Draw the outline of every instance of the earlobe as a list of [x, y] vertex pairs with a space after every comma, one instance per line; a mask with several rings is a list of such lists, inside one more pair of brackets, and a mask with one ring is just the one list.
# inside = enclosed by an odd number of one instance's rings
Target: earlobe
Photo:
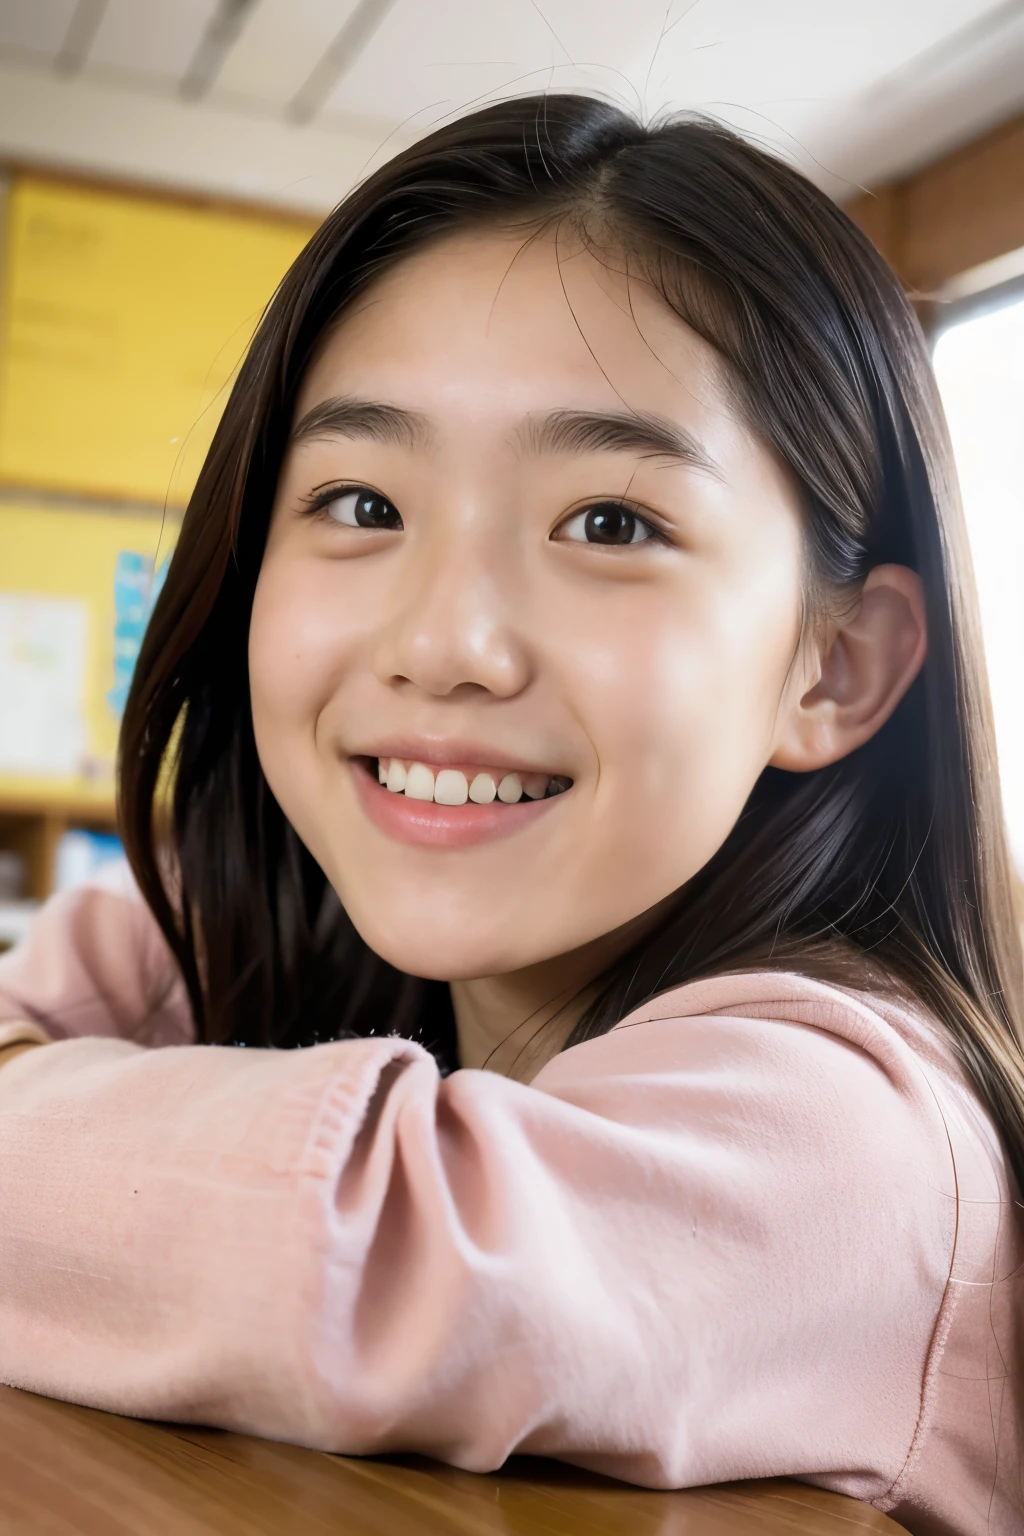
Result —
[[831, 622], [818, 655], [820, 674], [817, 681], [783, 715], [770, 765], [796, 772], [809, 772], [842, 758], [872, 737], [890, 716], [920, 670], [927, 650], [927, 636], [923, 586], [919, 575], [903, 565], [884, 565], [872, 568], [850, 613]]

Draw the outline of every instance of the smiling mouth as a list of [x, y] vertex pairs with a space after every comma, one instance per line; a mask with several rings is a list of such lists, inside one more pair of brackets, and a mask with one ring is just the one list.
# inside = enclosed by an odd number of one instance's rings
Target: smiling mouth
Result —
[[541, 773], [521, 773], [488, 767], [447, 767], [435, 769], [424, 763], [393, 757], [367, 759], [367, 767], [390, 792], [408, 799], [452, 807], [471, 804], [484, 806], [496, 803], [512, 806], [524, 800], [533, 801], [552, 798], [567, 791], [574, 782], [566, 776]]

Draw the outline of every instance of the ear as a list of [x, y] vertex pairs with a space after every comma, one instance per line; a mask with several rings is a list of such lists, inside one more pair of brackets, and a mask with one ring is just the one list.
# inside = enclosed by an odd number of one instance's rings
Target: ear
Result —
[[801, 695], [780, 713], [779, 728], [770, 765], [796, 772], [808, 772], [840, 759], [872, 737], [892, 713], [922, 667], [927, 647], [924, 595], [920, 577], [906, 566], [884, 565], [870, 570], [857, 602], [848, 614], [832, 620], [816, 651], [807, 658], [811, 675], [817, 677], [808, 688], [808, 665], [796, 685]]

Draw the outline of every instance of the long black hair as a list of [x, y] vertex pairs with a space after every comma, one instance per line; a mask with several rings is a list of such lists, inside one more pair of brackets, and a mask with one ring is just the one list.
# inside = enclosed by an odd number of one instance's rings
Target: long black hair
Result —
[[970, 574], [947, 444], [923, 337], [893, 273], [843, 212], [797, 172], [714, 123], [685, 117], [646, 127], [616, 107], [578, 95], [549, 95], [489, 106], [437, 131], [380, 168], [325, 221], [282, 282], [257, 330], [198, 480], [135, 673], [121, 736], [120, 820], [129, 860], [186, 979], [200, 1040], [286, 1046], [376, 1031], [419, 1037], [452, 1066], [457, 1056], [448, 988], [399, 974], [366, 947], [268, 789], [253, 742], [246, 655], [251, 604], [298, 389], [312, 355], [345, 306], [379, 274], [428, 241], [477, 223], [529, 229], [560, 224], [641, 274], [724, 359], [738, 402], [800, 486], [805, 509], [808, 590], [814, 603], [852, 592], [876, 562], [899, 561], [921, 574], [926, 596], [930, 651], [920, 676], [875, 738], [839, 762], [807, 775], [765, 769], [726, 844], [680, 891], [673, 915], [609, 971], [568, 1044], [602, 1032], [659, 991], [709, 972], [782, 965], [856, 986], [889, 985], [913, 994], [944, 1024], [1002, 1132], [1017, 1172], [1024, 1180], [1024, 1069], [1021, 953], [1009, 899], [1009, 875]]

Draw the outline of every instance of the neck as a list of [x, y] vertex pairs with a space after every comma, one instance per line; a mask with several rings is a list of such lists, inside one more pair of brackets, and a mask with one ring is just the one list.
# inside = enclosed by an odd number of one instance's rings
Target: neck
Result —
[[592, 969], [565, 966], [565, 956], [515, 972], [491, 977], [451, 982], [450, 986], [457, 1031], [460, 1066], [484, 1068], [527, 1082], [560, 1050], [594, 994]]
[[676, 896], [672, 896], [610, 933], [572, 951], [502, 975], [450, 982], [461, 1066], [491, 1070], [522, 1081], [530, 1081], [550, 1059], [560, 1051], [579, 1020], [598, 994], [600, 978], [641, 938], [655, 927]]

